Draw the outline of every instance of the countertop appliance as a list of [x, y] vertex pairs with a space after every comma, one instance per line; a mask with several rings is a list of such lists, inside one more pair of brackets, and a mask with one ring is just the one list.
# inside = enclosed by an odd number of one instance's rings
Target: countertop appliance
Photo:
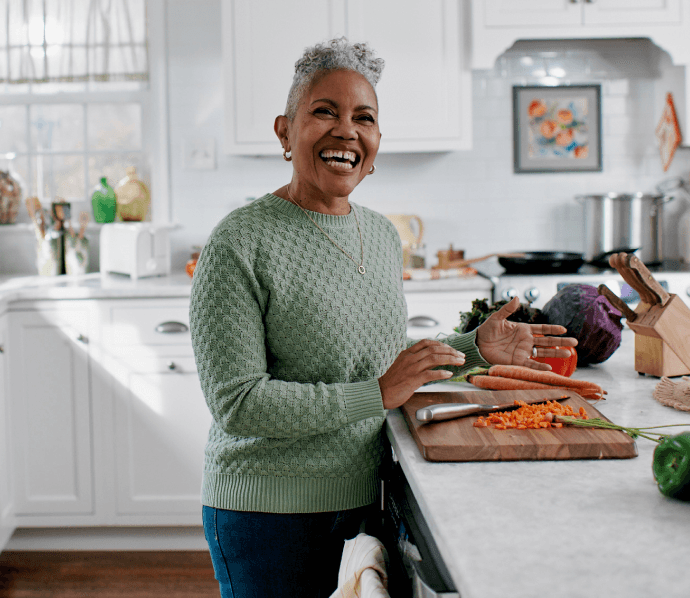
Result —
[[170, 274], [171, 264], [171, 254], [169, 234], [169, 227], [159, 226], [149, 223], [114, 223], [103, 225], [100, 236], [100, 270], [104, 273], [115, 273], [128, 275], [134, 279], [142, 277], [166, 275]]
[[[526, 302], [537, 308], [541, 308], [563, 287], [574, 283], [591, 285], [597, 287], [604, 283], [633, 309], [639, 301], [639, 294], [627, 284], [616, 270], [611, 268], [601, 268], [585, 265], [575, 273], [567, 274], [519, 275], [486, 270], [480, 271], [481, 275], [493, 282], [492, 301], [508, 300], [518, 295], [522, 303]], [[672, 260], [666, 260], [658, 264], [649, 266], [649, 270], [668, 293], [678, 295], [690, 307], [690, 265]]]

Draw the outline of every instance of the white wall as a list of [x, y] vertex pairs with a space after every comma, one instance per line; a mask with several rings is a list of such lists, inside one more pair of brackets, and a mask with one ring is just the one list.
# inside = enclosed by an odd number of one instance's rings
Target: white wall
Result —
[[[518, 54], [505, 54], [492, 71], [475, 71], [473, 76], [474, 150], [467, 152], [378, 156], [376, 174], [363, 180], [352, 199], [384, 213], [417, 213], [425, 222], [428, 257], [435, 264], [435, 252], [451, 244], [457, 249], [464, 249], [468, 258], [498, 251], [541, 250], [583, 250], [581, 208], [573, 196], [579, 193], [652, 191], [657, 183], [674, 175], [688, 177], [690, 150], [678, 151], [669, 172], [663, 173], [653, 131], [661, 114], [660, 99], [667, 90], [659, 88], [661, 75], [675, 82], [683, 69], [672, 69], [667, 54], [658, 51], [648, 59], [647, 44], [630, 45], [630, 60], [620, 60], [620, 48], [611, 54], [586, 45], [565, 51], [558, 57], [568, 72], [568, 82], [602, 83], [604, 169], [602, 173], [514, 174], [512, 150], [512, 84], [535, 84], [516, 67]], [[279, 158], [241, 158], [222, 155], [223, 104], [221, 78], [220, 0], [198, 0], [193, 3], [170, 0], [168, 25], [173, 216], [185, 228], [175, 234], [175, 268], [187, 261], [191, 245], [203, 244], [215, 223], [230, 210], [245, 203], [247, 197], [262, 195], [289, 182], [291, 166]], [[186, 137], [213, 137], [216, 141], [218, 168], [212, 171], [183, 170], [181, 145]], [[674, 228], [676, 213], [685, 209], [683, 200], [667, 205], [668, 255], [678, 254]], [[275, 90], [284, 96], [288, 90]]]
[[[465, 250], [467, 258], [500, 251], [541, 250], [583, 250], [581, 208], [574, 198], [577, 193], [652, 191], [659, 181], [675, 176], [689, 177], [690, 150], [679, 150], [668, 173], [663, 173], [654, 134], [665, 92], [682, 90], [683, 68], [673, 67], [667, 55], [649, 43], [610, 46], [593, 42], [561, 46], [553, 59], [569, 73], [565, 83], [602, 83], [604, 169], [602, 173], [514, 174], [512, 150], [512, 85], [539, 83], [520, 67], [519, 59], [527, 49], [520, 44], [500, 59], [492, 71], [475, 71], [473, 77], [474, 147], [473, 151], [433, 154], [379, 155], [376, 174], [365, 179], [351, 199], [381, 212], [418, 214], [424, 221], [429, 263], [436, 263], [435, 253], [451, 245]], [[225, 214], [251, 198], [275, 190], [289, 181], [292, 167], [280, 158], [233, 157], [222, 154], [223, 105], [221, 57], [220, 0], [168, 0], [169, 102], [172, 215], [183, 228], [173, 233], [173, 270], [180, 271], [189, 258], [192, 245], [203, 245], [213, 227]], [[213, 170], [185, 170], [182, 156], [185, 139], [212, 138], [216, 144], [217, 168]], [[666, 206], [666, 256], [678, 255], [676, 224], [678, 214], [687, 208], [683, 199]], [[6, 234], [0, 241], [0, 251], [6, 255], [15, 236]], [[32, 253], [31, 239], [22, 234], [22, 246]], [[554, 49], [554, 44], [532, 45], [532, 50]], [[285, 96], [288, 90], [280, 89], [275, 92]]]

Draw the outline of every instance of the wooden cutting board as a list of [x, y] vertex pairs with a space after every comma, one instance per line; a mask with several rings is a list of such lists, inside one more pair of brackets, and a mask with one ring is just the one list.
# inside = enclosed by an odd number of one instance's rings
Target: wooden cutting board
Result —
[[498, 430], [492, 427], [478, 428], [473, 426], [478, 416], [471, 416], [438, 422], [422, 423], [416, 420], [415, 414], [418, 409], [437, 403], [472, 403], [506, 405], [513, 405], [515, 400], [521, 400], [527, 403], [544, 402], [567, 394], [569, 398], [559, 402], [570, 406], [577, 413], [582, 406], [590, 418], [598, 417], [609, 421], [583, 398], [577, 394], [560, 390], [530, 390], [526, 391], [499, 391], [433, 392], [416, 393], [401, 408], [413, 436], [424, 458], [430, 461], [471, 461], [630, 458], [637, 456], [637, 448], [633, 439], [625, 433], [617, 430], [578, 428], [571, 426], [560, 428], [518, 430], [514, 429]]

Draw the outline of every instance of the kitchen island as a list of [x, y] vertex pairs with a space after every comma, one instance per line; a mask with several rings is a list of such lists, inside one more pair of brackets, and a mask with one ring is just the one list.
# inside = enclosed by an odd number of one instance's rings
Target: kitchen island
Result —
[[[653, 440], [637, 439], [638, 456], [631, 459], [434, 463], [423, 460], [400, 410], [389, 412], [386, 430], [396, 456], [413, 491], [461, 598], [617, 598], [657, 597], [684, 598], [690, 595], [690, 504], [666, 498], [658, 490], [652, 474]], [[634, 369], [634, 333], [626, 327], [620, 349], [605, 363], [578, 369], [573, 377], [597, 382], [608, 392], [607, 399], [595, 406], [612, 422], [633, 427], [683, 423], [690, 423], [690, 414], [659, 404], [651, 395], [659, 379], [639, 375]], [[447, 383], [432, 386], [428, 391], [473, 389], [469, 384]], [[677, 433], [687, 428], [669, 428], [668, 433]]]

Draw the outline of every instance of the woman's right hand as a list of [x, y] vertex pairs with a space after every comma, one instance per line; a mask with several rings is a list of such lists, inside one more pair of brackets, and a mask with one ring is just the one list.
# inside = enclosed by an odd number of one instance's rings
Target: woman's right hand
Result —
[[452, 377], [453, 371], [433, 369], [443, 365], [462, 366], [465, 362], [465, 355], [448, 345], [435, 340], [425, 339], [401, 352], [385, 374], [378, 379], [385, 409], [395, 409], [407, 401], [417, 389], [427, 383]]

